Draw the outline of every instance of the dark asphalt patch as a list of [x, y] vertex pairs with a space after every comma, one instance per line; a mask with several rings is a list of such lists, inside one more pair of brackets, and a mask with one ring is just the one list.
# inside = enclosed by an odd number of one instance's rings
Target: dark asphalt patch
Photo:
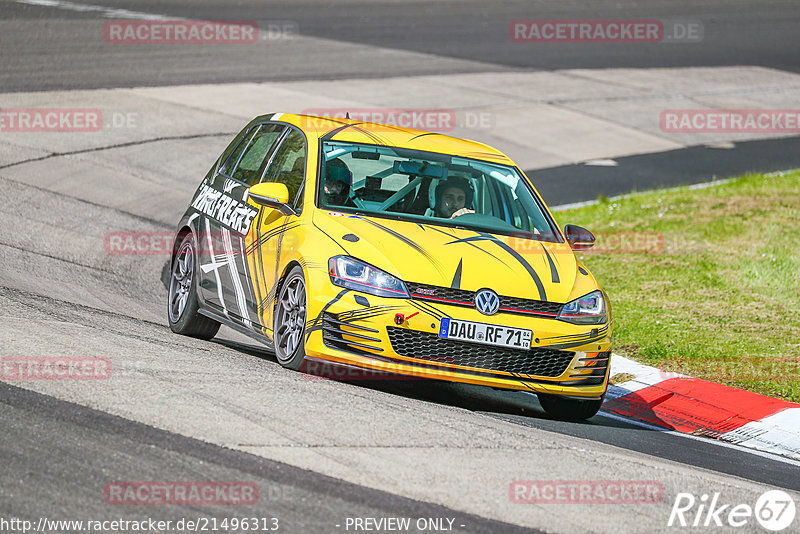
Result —
[[730, 149], [697, 146], [662, 152], [616, 158], [617, 166], [609, 167], [580, 164], [525, 171], [549, 206], [594, 200], [601, 196], [609, 197], [639, 191], [702, 183], [753, 172], [767, 172], [800, 168], [800, 136], [786, 138], [738, 142]]

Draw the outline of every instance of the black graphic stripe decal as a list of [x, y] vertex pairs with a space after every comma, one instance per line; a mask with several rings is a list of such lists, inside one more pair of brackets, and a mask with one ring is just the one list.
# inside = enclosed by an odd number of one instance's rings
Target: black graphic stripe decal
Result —
[[558, 339], [562, 342], [548, 345], [541, 345], [549, 348], [561, 350], [572, 348], [601, 341], [607, 336], [608, 326], [607, 326], [595, 332], [591, 332], [586, 334], [571, 336], [567, 336], [552, 338], [546, 338], [542, 339], [543, 344], [550, 340], [554, 340]]
[[259, 234], [259, 239], [251, 244], [248, 248], [247, 253], [251, 253], [256, 247], [260, 247], [269, 240], [283, 232], [291, 230], [300, 226], [300, 224], [296, 222], [285, 222], [272, 230], [266, 234]]
[[[486, 254], [501, 263], [507, 267], [511, 267], [501, 259], [490, 252], [468, 241], [463, 241], [477, 250]], [[450, 243], [446, 243], [446, 245], [457, 242], [461, 242], [456, 236], [431, 225], [429, 228], [445, 235], [455, 240]]]
[[598, 329], [596, 333], [593, 336], [592, 331], [580, 334], [574, 334], [563, 336], [557, 336], [545, 338], [541, 338], [544, 340], [562, 340], [564, 341], [582, 339], [587, 339], [598, 335], [603, 336], [607, 331], [610, 325], [606, 324], [606, 325]]
[[551, 256], [543, 244], [540, 244], [547, 258], [550, 267], [552, 280], [553, 283], [560, 283], [560, 279], [559, 276], [558, 271]]
[[524, 257], [521, 256], [518, 252], [508, 245], [500, 240], [486, 233], [480, 233], [479, 235], [489, 239], [511, 255], [523, 266], [533, 279], [539, 292], [539, 300], [546, 301], [547, 299], [545, 289], [537, 273]]
[[282, 243], [285, 236], [285, 231], [288, 230], [287, 226], [290, 216], [287, 214], [285, 221], [282, 225], [283, 229], [279, 232], [275, 257], [275, 263], [273, 279], [275, 283], [273, 288], [270, 292], [270, 299], [266, 302], [266, 306], [271, 310], [272, 308], [272, 304], [277, 298], [277, 291], [279, 284], [281, 249], [282, 251]]
[[450, 287], [456, 289], [460, 289], [461, 279], [462, 273], [463, 257], [459, 262]]
[[434, 317], [440, 320], [446, 317], [450, 317], [450, 315], [443, 312], [431, 305], [423, 302], [411, 301], [410, 304], [421, 311], [425, 312]]
[[[256, 303], [257, 299], [255, 291], [254, 282], [251, 278], [249, 269], [248, 268], [248, 262], [245, 252], [245, 240], [238, 236], [238, 250], [241, 251], [241, 258], [244, 276], [248, 292], [247, 302]], [[247, 316], [251, 323], [260, 324], [259, 316], [251, 316], [252, 306], [248, 306]]]
[[377, 144], [386, 145], [391, 144], [374, 133], [360, 127], [365, 124], [364, 122], [354, 123], [355, 124], [344, 125], [334, 129], [325, 134], [321, 139], [323, 141], [329, 141], [339, 133], [348, 128], [352, 127], [367, 136]]
[[388, 307], [381, 307], [381, 309], [372, 311], [371, 313], [361, 314], [357, 314], [347, 315], [352, 312], [347, 312], [337, 315], [338, 319], [344, 322], [350, 323], [352, 322], [361, 321], [377, 317], [393, 312], [404, 308], [400, 306], [390, 306]]
[[[265, 310], [263, 306], [270, 292], [266, 286], [264, 266], [261, 247], [254, 247], [258, 259], [254, 258], [256, 273], [256, 277], [259, 281], [260, 293], [264, 293], [257, 304], [257, 313], [259, 318], [259, 322], [262, 326], [262, 332], [266, 333], [268, 327], [266, 324]], [[258, 220], [256, 224], [255, 243], [260, 240], [261, 233], [260, 231], [264, 210], [259, 210]], [[253, 254], [253, 249], [248, 247], [245, 254]], [[264, 282], [263, 286], [260, 281]]]
[[427, 259], [441, 272], [442, 270], [437, 259], [431, 254], [412, 240], [396, 231], [372, 220], [367, 218], [361, 220], [388, 233], [399, 240], [411, 247], [422, 255]]
[[276, 294], [278, 289], [278, 285], [276, 282], [273, 286], [264, 296], [259, 302], [259, 306], [262, 310], [266, 310], [270, 305], [276, 298]]
[[485, 152], [472, 152], [470, 153], [465, 153], [464, 156], [469, 157], [482, 158], [486, 157], [499, 160], [506, 159], [505, 157], [497, 154]]
[[587, 339], [583, 341], [579, 341], [570, 343], [566, 343], [549, 345], [540, 345], [543, 347], [554, 349], [561, 350], [578, 347], [580, 346], [597, 342], [603, 339], [606, 336], [598, 336], [598, 337]]
[[316, 318], [306, 324], [306, 340], [308, 340], [312, 332], [322, 329], [322, 321], [323, 315], [327, 310], [331, 306], [347, 294], [351, 290], [347, 289], [343, 289], [331, 300], [325, 305]]
[[408, 141], [410, 142], [423, 137], [434, 135], [444, 135], [439, 133], [433, 132], [427, 132], [429, 133], [424, 133], [413, 137]]
[[[377, 144], [382, 145], [389, 145], [392, 143], [378, 135], [363, 128], [356, 126], [356, 130], [361, 132], [372, 140]], [[393, 127], [399, 130], [399, 128]]]
[[464, 238], [445, 244], [447, 245], [455, 243], [478, 241], [486, 240], [494, 243], [515, 258], [527, 271], [533, 280], [539, 293], [539, 300], [546, 301], [547, 299], [545, 289], [538, 275], [531, 265], [514, 249], [495, 237], [485, 233], [479, 232], [477, 236], [473, 236], [468, 238]]
[[337, 316], [339, 320], [348, 322], [351, 320], [362, 320], [366, 318], [376, 317], [390, 311], [403, 308], [400, 306], [373, 306], [371, 307], [339, 313]]
[[331, 139], [340, 132], [352, 126], [354, 126], [357, 124], [345, 124], [341, 126], [330, 131], [320, 138], [323, 141], [327, 141]]

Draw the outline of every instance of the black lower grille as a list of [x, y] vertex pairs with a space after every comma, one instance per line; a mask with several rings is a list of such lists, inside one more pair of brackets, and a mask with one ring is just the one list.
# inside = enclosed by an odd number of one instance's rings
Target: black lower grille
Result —
[[395, 352], [401, 356], [429, 361], [511, 373], [518, 373], [549, 377], [557, 377], [563, 374], [574, 357], [574, 352], [543, 348], [532, 348], [528, 350], [521, 350], [443, 339], [436, 334], [423, 332], [396, 327], [387, 327], [389, 338]]
[[379, 332], [374, 329], [365, 327], [355, 324], [341, 321], [335, 316], [328, 313], [324, 313], [322, 323], [322, 334], [323, 342], [327, 347], [354, 353], [361, 354], [367, 353], [361, 349], [366, 349], [381, 352], [384, 350], [376, 346], [381, 340], [375, 335]]

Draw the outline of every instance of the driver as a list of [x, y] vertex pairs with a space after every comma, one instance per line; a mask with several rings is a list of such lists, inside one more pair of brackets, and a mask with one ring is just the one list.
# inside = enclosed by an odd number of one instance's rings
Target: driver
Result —
[[467, 208], [466, 205], [471, 205], [473, 194], [472, 189], [464, 178], [451, 177], [438, 185], [436, 189], [436, 202], [434, 212], [435, 216], [443, 218], [451, 218], [470, 213], [474, 213], [474, 210]]

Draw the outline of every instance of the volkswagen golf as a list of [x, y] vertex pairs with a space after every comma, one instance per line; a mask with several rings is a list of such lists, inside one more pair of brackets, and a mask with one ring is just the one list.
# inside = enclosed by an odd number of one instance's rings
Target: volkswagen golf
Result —
[[168, 300], [168, 321], [173, 332], [210, 340], [222, 323], [254, 338], [273, 350], [280, 365], [299, 371], [310, 362], [536, 393], [546, 412], [555, 418], [579, 420], [593, 416], [600, 407], [607, 387], [613, 319], [607, 294], [573, 252], [591, 247], [595, 239], [588, 230], [568, 224], [561, 230], [531, 182], [509, 157], [484, 144], [436, 133], [346, 119], [277, 113], [256, 117], [231, 141], [201, 182], [179, 223], [172, 255]]

